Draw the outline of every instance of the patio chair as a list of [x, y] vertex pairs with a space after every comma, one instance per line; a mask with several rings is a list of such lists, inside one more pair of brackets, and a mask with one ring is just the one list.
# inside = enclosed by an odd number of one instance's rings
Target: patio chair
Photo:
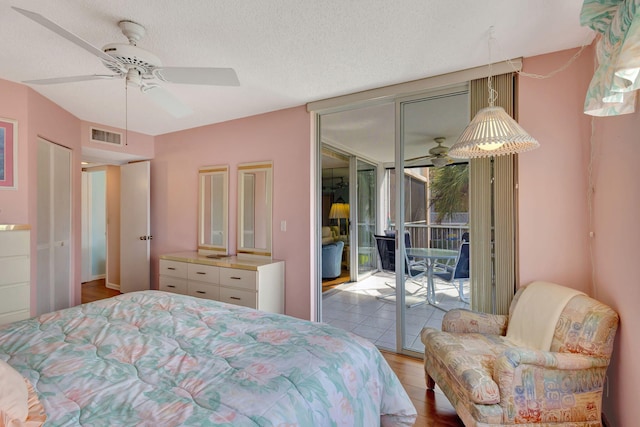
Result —
[[[406, 292], [406, 295], [417, 297], [422, 295], [421, 292], [424, 292], [425, 300], [405, 304], [410, 308], [423, 303], [427, 302], [426, 293], [427, 289], [424, 285], [423, 280], [427, 270], [427, 264], [423, 261], [410, 260], [405, 251], [405, 271], [406, 279], [418, 285], [418, 290], [411, 292]], [[380, 263], [380, 269], [385, 273], [395, 274], [395, 237], [379, 235], [374, 235], [378, 252]], [[386, 285], [394, 289], [393, 293], [378, 296], [377, 299], [388, 300], [395, 300], [395, 281], [393, 282], [385, 282]]]
[[455, 282], [457, 281], [457, 289], [460, 300], [466, 303], [469, 303], [469, 298], [464, 296], [463, 288], [464, 284], [464, 281], [470, 279], [469, 267], [470, 263], [469, 248], [469, 241], [464, 239], [459, 248], [458, 255], [453, 266], [437, 266], [432, 275], [454, 286], [456, 286]]

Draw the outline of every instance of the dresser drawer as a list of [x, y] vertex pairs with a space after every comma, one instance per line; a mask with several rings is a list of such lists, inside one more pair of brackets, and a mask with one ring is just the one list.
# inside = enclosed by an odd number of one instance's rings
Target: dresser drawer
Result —
[[219, 286], [212, 284], [195, 282], [189, 281], [188, 288], [188, 295], [196, 297], [214, 300], [219, 300]]
[[2, 325], [30, 318], [30, 314], [29, 310], [21, 310], [17, 311], [8, 313], [0, 314], [0, 325]]
[[0, 258], [0, 285], [13, 284], [25, 282], [29, 282], [30, 278], [30, 261], [28, 256], [14, 256], [10, 257]]
[[180, 278], [187, 278], [187, 263], [175, 261], [160, 259], [160, 275], [170, 276]]
[[0, 232], [0, 257], [18, 255], [30, 255], [30, 230], [16, 230], [14, 231], [6, 231]]
[[219, 300], [223, 302], [243, 306], [256, 309], [257, 307], [257, 293], [253, 291], [242, 290], [230, 288], [220, 287], [220, 291]]
[[0, 313], [7, 313], [27, 310], [29, 309], [30, 287], [28, 283], [2, 286], [0, 288]]
[[219, 267], [199, 264], [188, 264], [188, 277], [189, 281], [198, 281], [216, 284], [220, 283], [219, 282]]
[[227, 268], [220, 268], [220, 285], [256, 291], [257, 289], [256, 271]]
[[187, 295], [187, 280], [168, 276], [159, 276], [159, 290], [169, 292]]

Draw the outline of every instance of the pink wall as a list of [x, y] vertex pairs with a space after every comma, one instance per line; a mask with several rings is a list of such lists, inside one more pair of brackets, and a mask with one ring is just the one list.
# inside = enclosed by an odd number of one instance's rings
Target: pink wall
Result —
[[[541, 148], [519, 155], [519, 219], [520, 283], [524, 284], [541, 279], [557, 282], [591, 294], [591, 281], [588, 242], [587, 167], [589, 148], [589, 119], [582, 111], [585, 93], [592, 75], [593, 63], [593, 50], [588, 48], [568, 69], [548, 79], [519, 78], [519, 123], [540, 142]], [[524, 59], [523, 72], [546, 74], [562, 66], [576, 51], [571, 50]]]
[[[79, 304], [81, 300], [81, 190], [81, 164], [80, 120], [36, 92], [29, 89], [28, 94], [29, 126], [27, 140], [29, 148], [29, 155], [28, 164], [30, 184], [28, 197], [29, 203], [29, 222], [32, 228], [31, 249], [31, 278], [37, 278], [37, 254], [36, 245], [37, 223], [37, 190], [36, 186], [37, 176], [37, 141], [38, 137], [68, 148], [72, 151], [71, 161], [72, 173], [71, 181], [72, 187], [72, 243], [71, 258], [72, 270], [70, 275], [72, 284], [71, 297], [72, 303]], [[35, 308], [37, 296], [35, 292], [35, 286], [32, 286], [32, 313]]]
[[[229, 252], [235, 254], [237, 230], [237, 164], [273, 160], [273, 258], [285, 260], [285, 309], [287, 314], [306, 319], [310, 317], [310, 231], [311, 227], [309, 211], [310, 207], [310, 118], [304, 107], [289, 109], [159, 136], [156, 137], [155, 157], [151, 164], [152, 218], [152, 283], [157, 289], [158, 256], [164, 253], [197, 249], [198, 169], [203, 166], [226, 164], [230, 166], [229, 179]], [[287, 220], [287, 232], [280, 231], [280, 222]]]
[[[68, 148], [72, 150], [72, 266], [71, 276], [73, 285], [71, 292], [74, 304], [80, 303], [81, 250], [81, 164], [81, 146], [83, 142], [90, 146], [103, 149], [102, 144], [92, 144], [88, 142], [89, 123], [81, 121], [63, 109], [24, 85], [0, 79], [0, 91], [2, 98], [0, 105], [0, 117], [18, 121], [18, 173], [17, 190], [0, 190], [0, 223], [23, 223], [30, 224], [32, 249], [31, 266], [31, 278], [37, 277], [36, 241], [37, 229], [37, 191], [36, 187], [37, 167], [37, 138], [40, 137]], [[129, 146], [122, 148], [120, 152], [141, 156], [152, 157], [154, 148], [154, 138], [150, 136], [131, 132], [129, 136]], [[33, 285], [32, 290], [31, 307], [35, 309], [37, 296]], [[102, 129], [122, 131], [122, 130], [99, 125]]]
[[640, 259], [638, 244], [640, 240], [640, 192], [638, 188], [638, 166], [640, 162], [640, 111], [633, 114], [595, 119], [593, 183], [595, 188], [594, 199], [594, 212], [595, 236], [593, 240], [596, 297], [616, 310], [621, 320], [611, 365], [608, 372], [609, 386], [609, 396], [604, 400], [605, 412], [612, 426], [636, 426], [640, 419], [640, 408], [636, 402], [640, 388], [640, 366], [636, 358], [640, 351], [640, 335], [637, 328], [640, 323], [640, 284], [636, 267]]
[[[132, 131], [125, 131], [124, 129], [112, 127], [96, 123], [81, 121], [81, 139], [83, 147], [101, 150], [109, 152], [135, 156], [139, 158], [150, 159], [154, 157], [154, 137], [152, 136]], [[90, 127], [95, 127], [100, 129], [123, 134], [123, 146], [115, 146], [110, 144], [90, 142]]]
[[[636, 404], [640, 370], [635, 356], [640, 353], [640, 341], [636, 328], [640, 321], [640, 287], [633, 268], [639, 261], [637, 243], [640, 239], [640, 194], [637, 190], [637, 170], [640, 159], [638, 136], [640, 129], [640, 113], [610, 118], [595, 118], [593, 174], [593, 228], [589, 227], [588, 176], [592, 118], [582, 113], [584, 98], [593, 70], [593, 48], [589, 48], [570, 68], [547, 80], [520, 79], [519, 121], [524, 128], [540, 141], [542, 148], [520, 156], [520, 280], [523, 285], [535, 279], [551, 280], [579, 289], [611, 306], [619, 313], [621, 322], [608, 375], [603, 409], [610, 426], [633, 426], [640, 420], [640, 407]], [[545, 74], [563, 65], [576, 50], [572, 50], [525, 59], [524, 71]], [[595, 238], [589, 239], [589, 231], [595, 231]], [[593, 265], [591, 259], [590, 243], [593, 250]]]
[[17, 144], [17, 189], [8, 190], [0, 188], [0, 224], [28, 224], [30, 220], [28, 213], [29, 164], [28, 160], [29, 156], [28, 131], [29, 127], [28, 118], [28, 101], [27, 94], [29, 90], [26, 86], [0, 79], [0, 91], [2, 102], [0, 102], [0, 117], [18, 121]]

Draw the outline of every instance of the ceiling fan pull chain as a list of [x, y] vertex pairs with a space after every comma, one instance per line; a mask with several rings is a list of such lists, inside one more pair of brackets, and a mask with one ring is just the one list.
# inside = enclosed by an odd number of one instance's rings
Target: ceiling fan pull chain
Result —
[[128, 83], [126, 79], [125, 80], [125, 131], [125, 146], [128, 146]]

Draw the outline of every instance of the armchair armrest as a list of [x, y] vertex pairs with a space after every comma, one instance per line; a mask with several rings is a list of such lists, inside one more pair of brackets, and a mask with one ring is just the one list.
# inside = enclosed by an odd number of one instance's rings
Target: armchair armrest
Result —
[[563, 410], [574, 415], [571, 420], [577, 423], [598, 420], [601, 412], [602, 391], [609, 359], [593, 357], [581, 354], [561, 353], [520, 348], [509, 348], [496, 358], [493, 369], [493, 377], [500, 391], [500, 403], [505, 417], [504, 422], [510, 424], [543, 423], [557, 420]]
[[589, 356], [581, 354], [569, 353], [562, 353], [515, 347], [504, 351], [496, 360], [496, 364], [508, 364], [514, 368], [526, 364], [548, 369], [565, 370], [579, 370], [595, 368], [606, 368], [609, 363], [609, 359]]
[[504, 315], [495, 315], [477, 312], [465, 309], [453, 309], [446, 313], [442, 322], [442, 330], [446, 332], [465, 333], [479, 333], [505, 336], [507, 330], [508, 316]]

